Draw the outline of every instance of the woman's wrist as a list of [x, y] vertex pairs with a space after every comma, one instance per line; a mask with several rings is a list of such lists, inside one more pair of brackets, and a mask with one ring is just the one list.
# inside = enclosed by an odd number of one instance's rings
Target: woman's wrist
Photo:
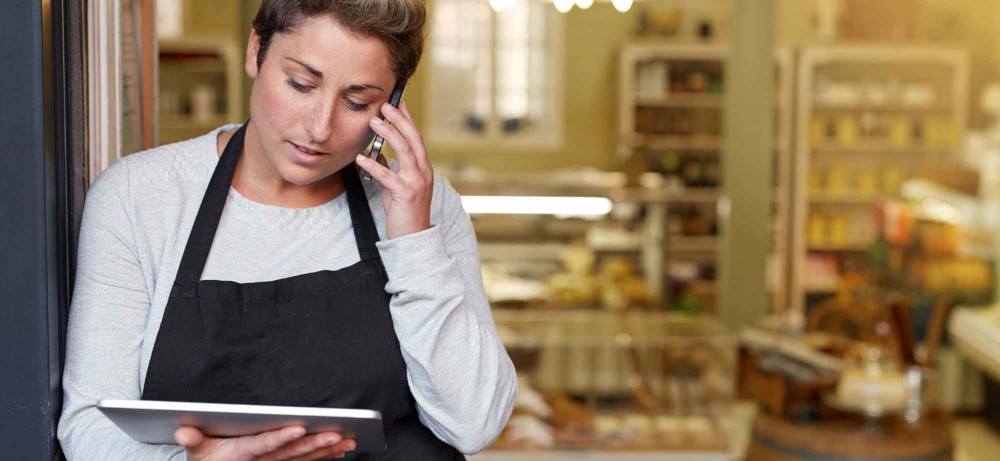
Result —
[[408, 225], [402, 226], [387, 227], [386, 232], [387, 238], [391, 240], [426, 231], [432, 227], [428, 219]]
[[440, 226], [432, 225], [427, 229], [390, 239], [377, 242], [376, 246], [379, 252], [390, 281], [398, 281], [414, 275], [426, 276], [447, 262], [447, 254]]

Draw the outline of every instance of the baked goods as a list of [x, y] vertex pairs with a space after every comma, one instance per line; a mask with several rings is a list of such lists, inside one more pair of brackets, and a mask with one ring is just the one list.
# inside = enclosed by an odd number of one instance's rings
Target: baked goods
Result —
[[555, 447], [555, 440], [553, 428], [537, 417], [527, 414], [519, 414], [511, 417], [503, 432], [494, 446], [510, 449], [543, 449]]

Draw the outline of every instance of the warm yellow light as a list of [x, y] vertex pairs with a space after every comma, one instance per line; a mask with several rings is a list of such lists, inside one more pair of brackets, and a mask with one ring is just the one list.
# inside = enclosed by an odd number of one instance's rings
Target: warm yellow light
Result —
[[594, 2], [594, 0], [575, 0], [575, 4], [578, 8], [586, 10], [592, 6]]
[[517, 0], [489, 0], [489, 3], [492, 9], [496, 12], [501, 12], [509, 9], [513, 7]]
[[612, 0], [612, 3], [615, 9], [620, 12], [627, 12], [631, 7], [633, 3], [633, 0]]
[[461, 196], [463, 206], [468, 214], [543, 214], [572, 217], [598, 217], [606, 215], [612, 210], [612, 203], [610, 199], [603, 197], [572, 197], [550, 196]]
[[553, 0], [554, 5], [557, 11], [561, 13], [565, 13], [572, 9], [574, 4], [574, 0]]

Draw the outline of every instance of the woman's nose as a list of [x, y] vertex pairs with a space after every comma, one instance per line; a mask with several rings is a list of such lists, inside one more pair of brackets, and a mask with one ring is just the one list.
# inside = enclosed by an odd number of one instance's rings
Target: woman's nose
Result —
[[307, 113], [306, 119], [304, 121], [306, 131], [311, 137], [310, 141], [317, 144], [322, 144], [328, 140], [333, 130], [335, 113], [335, 106], [333, 100], [317, 102]]

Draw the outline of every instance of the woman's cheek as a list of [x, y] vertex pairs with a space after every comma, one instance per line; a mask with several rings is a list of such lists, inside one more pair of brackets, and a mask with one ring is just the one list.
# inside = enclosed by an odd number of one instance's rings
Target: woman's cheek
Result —
[[294, 125], [297, 121], [296, 111], [300, 109], [303, 105], [301, 101], [297, 101], [292, 97], [281, 87], [274, 87], [268, 92], [266, 100], [268, 117], [275, 122], [275, 125], [283, 129], [282, 131]]
[[374, 133], [371, 129], [368, 122], [370, 119], [365, 115], [352, 114], [351, 121], [344, 126], [343, 139], [347, 139], [352, 140], [349, 147], [353, 153], [361, 153], [371, 140]]

